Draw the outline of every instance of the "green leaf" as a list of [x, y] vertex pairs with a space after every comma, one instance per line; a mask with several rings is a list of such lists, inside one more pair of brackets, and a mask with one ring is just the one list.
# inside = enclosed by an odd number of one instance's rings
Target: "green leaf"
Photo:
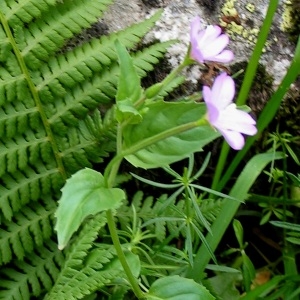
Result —
[[126, 99], [122, 101], [119, 101], [116, 105], [116, 118], [119, 123], [123, 122], [125, 120], [130, 120], [129, 124], [135, 124], [140, 123], [142, 119], [142, 116], [139, 112], [132, 104], [130, 99]]
[[[170, 102], [161, 102], [152, 103], [148, 105], [148, 110], [141, 123], [137, 125], [131, 124], [125, 127], [123, 132], [125, 152], [130, 152], [125, 157], [130, 163], [137, 167], [148, 168], [153, 168], [165, 166], [187, 157], [194, 152], [201, 151], [204, 146], [219, 136], [218, 132], [208, 125], [198, 126], [180, 133], [172, 136], [168, 135], [169, 131], [179, 126], [183, 126], [201, 119], [206, 114], [206, 106], [202, 103]], [[165, 138], [153, 143], [147, 147], [139, 149], [137, 145], [142, 144], [142, 141], [155, 139], [157, 135], [165, 135]], [[132, 154], [130, 150], [136, 148], [139, 150]]]
[[[139, 256], [131, 252], [132, 251], [125, 250], [124, 252], [126, 259], [126, 260], [130, 267], [132, 273], [137, 279], [140, 274], [141, 269], [141, 265]], [[120, 271], [120, 275], [123, 275], [124, 271], [124, 270], [120, 261], [118, 257], [115, 257], [110, 263], [105, 265], [105, 270], [111, 269]]]
[[117, 39], [115, 45], [117, 53], [119, 60], [120, 70], [120, 74], [117, 93], [116, 98], [117, 103], [116, 118], [119, 123], [130, 119], [130, 123], [133, 124], [139, 123], [142, 119], [141, 115], [135, 107], [134, 103], [139, 100], [141, 96], [143, 91], [141, 86], [140, 79], [134, 66], [133, 61], [126, 49]]
[[66, 245], [74, 232], [78, 229], [83, 220], [90, 215], [94, 215], [102, 211], [110, 209], [115, 209], [121, 205], [121, 201], [125, 198], [125, 194], [121, 189], [113, 188], [106, 188], [105, 186], [104, 177], [99, 173], [93, 170], [87, 168], [79, 171], [70, 178], [62, 189], [62, 196], [59, 201], [59, 205], [55, 215], [56, 215], [57, 220], [55, 228], [57, 232], [59, 249], [63, 249]]
[[151, 300], [182, 300], [180, 299], [189, 300], [211, 300], [215, 299], [208, 291], [205, 287], [201, 285], [190, 279], [180, 277], [176, 275], [177, 276], [172, 276], [161, 278], [155, 281], [150, 288], [148, 294], [146, 295], [146, 299]]
[[239, 244], [239, 246], [242, 250], [243, 246], [243, 228], [240, 222], [236, 219], [234, 219], [233, 222], [233, 226], [235, 234]]
[[284, 280], [285, 276], [276, 276], [271, 279], [271, 280], [264, 284], [255, 288], [255, 289], [250, 291], [243, 295], [243, 296], [239, 299], [244, 300], [263, 299], [265, 298], [260, 298], [258, 297], [263, 297], [265, 296], [271, 291], [277, 288], [283, 280]]
[[238, 300], [240, 297], [240, 293], [237, 289], [236, 287], [236, 283], [240, 280], [240, 273], [233, 274], [223, 273], [205, 280], [204, 284], [211, 290], [214, 295], [218, 296], [218, 299], [227, 300]]
[[300, 232], [300, 225], [287, 222], [279, 221], [270, 221], [270, 222], [272, 225], [286, 229], [287, 229]]
[[[275, 153], [265, 153], [259, 154], [251, 158], [240, 174], [230, 192], [229, 196], [244, 200], [247, 198], [249, 190], [266, 165], [273, 160], [284, 158], [283, 153], [277, 152]], [[222, 202], [222, 206], [218, 216], [217, 217], [211, 227], [212, 234], [207, 235], [206, 239], [213, 251], [215, 250], [239, 207], [240, 203], [229, 199], [224, 199]], [[194, 260], [194, 268], [190, 268], [188, 271], [188, 276], [196, 280], [202, 279], [203, 272], [211, 257], [205, 246], [201, 245]]]
[[242, 269], [244, 282], [246, 291], [249, 291], [252, 283], [252, 281], [255, 277], [255, 269], [251, 261], [244, 251], [242, 251], [242, 256], [243, 264]]

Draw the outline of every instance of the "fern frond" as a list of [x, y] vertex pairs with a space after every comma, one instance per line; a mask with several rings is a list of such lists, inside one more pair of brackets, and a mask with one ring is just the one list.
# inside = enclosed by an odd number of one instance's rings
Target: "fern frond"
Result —
[[6, 174], [1, 178], [3, 183], [0, 187], [1, 199], [0, 208], [4, 216], [7, 220], [11, 220], [14, 213], [19, 211], [21, 207], [29, 202], [38, 200], [41, 197], [53, 193], [53, 190], [59, 190], [61, 187], [64, 181], [57, 168], [52, 168], [48, 169], [42, 165], [38, 165], [36, 171], [28, 167], [22, 172], [17, 171], [12, 175]]
[[22, 208], [22, 211], [14, 215], [15, 222], [8, 222], [7, 220], [3, 220], [0, 232], [0, 265], [7, 263], [13, 258], [13, 254], [20, 260], [22, 260], [27, 252], [32, 252], [35, 247], [43, 245], [44, 240], [49, 239], [53, 232], [53, 214], [56, 208], [55, 202], [51, 199], [47, 199], [47, 202], [42, 204], [36, 202], [34, 205], [29, 205]]
[[55, 300], [64, 299], [79, 299], [91, 293], [115, 277], [119, 271], [107, 270], [103, 269], [104, 265], [110, 262], [115, 256], [113, 248], [111, 250], [105, 249], [94, 249], [89, 254], [88, 250], [92, 247], [92, 242], [96, 239], [98, 232], [106, 223], [105, 213], [100, 213], [93, 218], [87, 221], [74, 241], [67, 252], [66, 262], [54, 286], [45, 299], [51, 299]]
[[[5, 137], [9, 139], [19, 134], [23, 134], [27, 129], [27, 128], [31, 126], [35, 126], [38, 128], [41, 124], [37, 108], [34, 106], [30, 107], [26, 107], [22, 102], [17, 102], [13, 103], [7, 103], [0, 108], [0, 113], [1, 117], [0, 122], [0, 138]], [[0, 97], [1, 99], [1, 94]]]
[[29, 23], [33, 18], [37, 18], [41, 16], [42, 12], [46, 12], [54, 6], [58, 0], [38, 0], [24, 1], [2, 0], [0, 6], [0, 11], [5, 14], [8, 21], [11, 26], [19, 25], [23, 23]]
[[203, 215], [208, 222], [211, 223], [212, 223], [219, 214], [220, 208], [221, 210], [222, 200], [220, 199], [215, 200], [213, 199], [209, 199], [201, 201], [200, 205], [200, 209], [203, 214]]
[[77, 83], [82, 82], [92, 76], [93, 72], [100, 72], [106, 66], [110, 64], [117, 59], [115, 51], [114, 43], [117, 38], [120, 42], [130, 49], [135, 46], [159, 18], [159, 14], [156, 14], [139, 24], [135, 24], [125, 30], [112, 34], [108, 37], [104, 36], [98, 40], [94, 40], [79, 47], [73, 51], [62, 54], [55, 58], [50, 59], [48, 64], [44, 64], [41, 68], [40, 73], [34, 75], [34, 81], [43, 101], [47, 102], [54, 99], [55, 96], [66, 95], [66, 87], [71, 88]]
[[[158, 14], [143, 22], [117, 33], [90, 42], [62, 54], [62, 49], [68, 38], [72, 37], [98, 19], [111, 0], [21, 0], [1, 0], [0, 5], [0, 175], [0, 209], [1, 219], [0, 242], [1, 286], [0, 299], [29, 299], [33, 297], [41, 297], [50, 290], [55, 280], [54, 299], [70, 299], [91, 293], [121, 273], [110, 268], [110, 262], [115, 259], [114, 250], [90, 249], [100, 227], [105, 224], [105, 218], [101, 216], [87, 222], [90, 226], [84, 227], [69, 249], [66, 263], [63, 253], [58, 251], [52, 241], [53, 235], [53, 211], [61, 189], [67, 177], [80, 169], [101, 161], [107, 154], [115, 149], [115, 133], [116, 125], [111, 110], [102, 120], [99, 113], [92, 114], [99, 109], [99, 105], [110, 103], [115, 97], [119, 70], [113, 43], [117, 38], [126, 46], [132, 50], [159, 17]], [[166, 50], [167, 43], [144, 49], [133, 55], [133, 60], [140, 74], [145, 74]], [[64, 287], [71, 297], [64, 298]], [[72, 294], [73, 283], [77, 287]]]
[[150, 46], [139, 51], [134, 54], [133, 57], [135, 67], [139, 75], [142, 77], [146, 76], [148, 72], [153, 70], [153, 66], [159, 62], [159, 59], [163, 57], [169, 47], [174, 44], [175, 41], [168, 41], [166, 42], [158, 43]]
[[[64, 100], [59, 102], [51, 112], [52, 116], [49, 120], [54, 129], [57, 128], [59, 133], [64, 134], [68, 131], [70, 126], [77, 124], [78, 118], [82, 118], [86, 116], [88, 112], [96, 108], [99, 103], [106, 103], [115, 96], [118, 79], [118, 65], [114, 65], [107, 69], [103, 70], [99, 76], [94, 76], [92, 82], [88, 80], [75, 88], [73, 92], [69, 92], [65, 95]], [[166, 50], [173, 42], [167, 42], [153, 45], [133, 54], [133, 62], [140, 76], [145, 76], [149, 70], [153, 70], [153, 65], [158, 62], [161, 57], [165, 54]]]
[[[64, 0], [62, 3], [54, 7], [35, 22], [30, 24], [27, 28], [20, 27], [16, 29], [16, 40], [19, 45], [22, 55], [28, 67], [32, 69], [37, 69], [41, 66], [42, 62], [46, 62], [49, 58], [52, 55], [64, 45], [66, 40], [81, 32], [84, 29], [89, 27], [96, 22], [103, 12], [113, 0], [99, 0], [95, 1], [85, 0]], [[47, 26], [47, 31], [42, 30]]]
[[14, 261], [14, 268], [12, 267], [3, 268], [0, 272], [1, 279], [0, 284], [1, 289], [0, 294], [0, 299], [7, 300], [13, 300], [20, 299], [27, 300], [32, 299], [32, 296], [39, 296], [52, 288], [53, 283], [59, 275], [60, 269], [64, 261], [64, 256], [62, 252], [57, 249], [57, 244], [50, 240], [43, 247], [37, 248], [36, 253], [31, 253], [26, 262], [24, 261]]
[[103, 121], [99, 112], [95, 111], [93, 115], [88, 117], [79, 124], [79, 131], [74, 132], [74, 138], [76, 139], [77, 143], [70, 144], [61, 151], [64, 164], [68, 166], [68, 171], [77, 170], [80, 168], [88, 166], [90, 162], [99, 163], [103, 161], [103, 158], [108, 156], [108, 153], [115, 150], [115, 140], [116, 122], [113, 116], [113, 112], [107, 112]]
[[110, 282], [114, 279], [122, 275], [122, 271], [117, 269], [109, 268], [105, 269], [105, 265], [109, 264], [114, 257], [112, 249], [111, 251], [105, 250], [95, 249], [92, 253], [94, 257], [92, 261], [90, 261], [88, 265], [84, 266], [82, 269], [69, 271], [68, 278], [66, 282], [59, 286], [55, 285], [45, 299], [46, 300], [53, 300], [76, 299], [80, 299], [87, 295], [91, 294]]

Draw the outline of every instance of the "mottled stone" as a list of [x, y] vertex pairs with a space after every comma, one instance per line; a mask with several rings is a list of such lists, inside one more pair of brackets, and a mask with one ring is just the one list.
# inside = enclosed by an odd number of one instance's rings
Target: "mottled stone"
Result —
[[[152, 14], [160, 7], [164, 9], [163, 15], [154, 28], [145, 38], [146, 43], [156, 40], [164, 41], [172, 39], [177, 39], [178, 43], [170, 48], [168, 56], [169, 62], [172, 66], [176, 66], [183, 58], [187, 50], [189, 39], [190, 20], [198, 14], [202, 19], [204, 24], [219, 24], [223, 26], [225, 31], [230, 35], [231, 41], [229, 46], [235, 53], [235, 63], [249, 60], [263, 21], [267, 11], [269, 0], [254, 0], [250, 1], [242, 0], [230, 0], [224, 1], [210, 0], [211, 1], [202, 0], [116, 0], [104, 17], [104, 21], [108, 26], [110, 31], [114, 31], [119, 30], [135, 22], [138, 22]], [[282, 31], [283, 13], [283, 0], [280, 5], [275, 17], [270, 34], [261, 59], [261, 63], [265, 66], [267, 70], [274, 78], [275, 85], [279, 83], [283, 77], [289, 65], [293, 55], [294, 48], [294, 44], [290, 42], [286, 33]], [[193, 68], [188, 75], [189, 79], [193, 82], [197, 82], [200, 76], [200, 72], [199, 68]]]

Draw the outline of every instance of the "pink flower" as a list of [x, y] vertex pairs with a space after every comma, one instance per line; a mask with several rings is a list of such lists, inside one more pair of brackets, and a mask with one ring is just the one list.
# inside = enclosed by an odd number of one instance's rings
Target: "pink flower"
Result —
[[206, 29], [203, 29], [200, 18], [196, 17], [192, 20], [190, 34], [191, 45], [191, 49], [190, 56], [195, 60], [201, 63], [204, 63], [204, 61], [212, 61], [224, 63], [230, 62], [234, 57], [233, 52], [229, 50], [223, 50], [229, 42], [229, 37], [225, 34], [221, 34], [221, 28], [218, 26], [209, 25]]
[[205, 86], [203, 88], [203, 94], [204, 100], [207, 106], [208, 113], [207, 114], [209, 123], [220, 132], [231, 147], [236, 150], [242, 149], [245, 143], [243, 134], [250, 135], [254, 135], [258, 132], [255, 126], [256, 122], [249, 114], [236, 108], [236, 105], [232, 102], [235, 92], [235, 85], [233, 79], [225, 73], [223, 73], [217, 77], [214, 82], [212, 88]]

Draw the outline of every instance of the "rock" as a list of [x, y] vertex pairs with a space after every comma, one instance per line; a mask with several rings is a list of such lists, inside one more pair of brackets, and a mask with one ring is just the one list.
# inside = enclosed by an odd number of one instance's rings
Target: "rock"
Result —
[[[235, 54], [235, 63], [249, 60], [263, 21], [267, 11], [269, 0], [252, 0], [251, 2], [244, 0], [230, 0], [224, 1], [208, 0], [116, 0], [105, 15], [104, 20], [111, 32], [122, 29], [131, 24], [142, 20], [150, 16], [161, 7], [164, 11], [160, 21], [156, 25], [154, 29], [145, 37], [145, 43], [155, 40], [164, 41], [177, 38], [179, 42], [170, 49], [168, 55], [168, 60], [172, 66], [176, 66], [183, 58], [187, 50], [189, 39], [190, 20], [198, 14], [202, 19], [204, 24], [220, 24], [231, 37], [229, 48], [233, 50]], [[278, 85], [284, 76], [293, 56], [295, 45], [289, 41], [287, 33], [282, 31], [284, 5], [283, 1], [281, 1], [273, 22], [271, 31], [260, 62], [265, 66], [267, 71], [274, 77], [274, 86]], [[199, 68], [195, 68], [189, 73], [188, 78], [193, 82], [197, 82], [200, 75]]]

